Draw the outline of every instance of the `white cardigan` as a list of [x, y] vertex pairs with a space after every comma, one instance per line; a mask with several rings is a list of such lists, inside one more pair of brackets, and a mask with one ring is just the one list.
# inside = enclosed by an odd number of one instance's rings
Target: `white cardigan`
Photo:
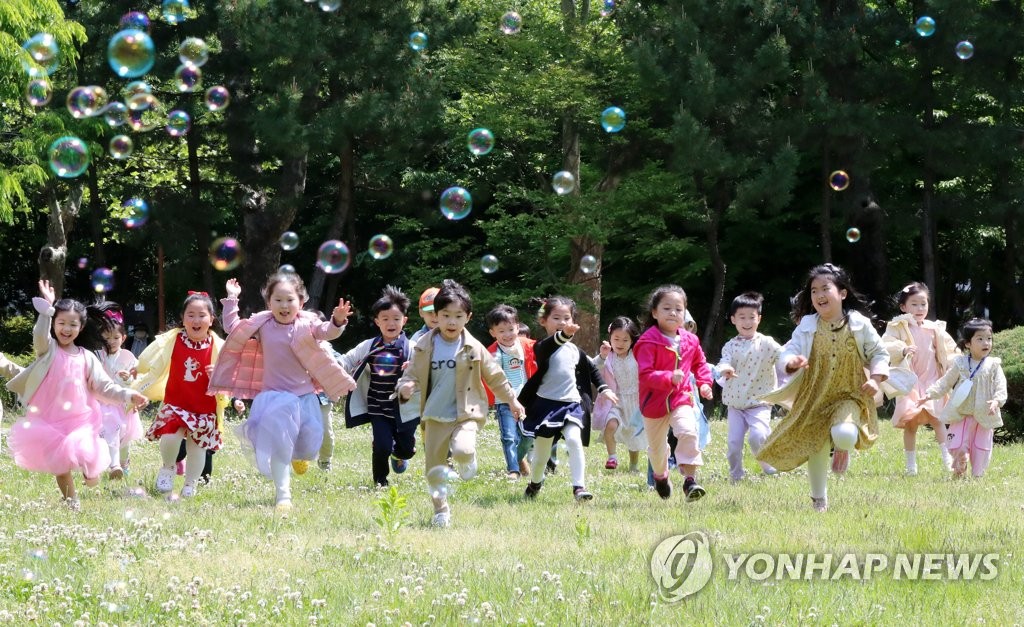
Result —
[[[996, 400], [1001, 408], [1007, 400], [1007, 384], [999, 358], [988, 356], [973, 378], [973, 391], [975, 395], [974, 407], [968, 409], [966, 413], [962, 412], [951, 403], [947, 403], [939, 419], [945, 423], [961, 422], [967, 416], [972, 416], [981, 426], [994, 429], [1002, 426], [1001, 414], [998, 408], [994, 415], [988, 413], [988, 402]], [[948, 371], [934, 384], [927, 389], [927, 396], [932, 399], [940, 398], [952, 390], [962, 380], [969, 379], [968, 355], [962, 354], [955, 357]]]

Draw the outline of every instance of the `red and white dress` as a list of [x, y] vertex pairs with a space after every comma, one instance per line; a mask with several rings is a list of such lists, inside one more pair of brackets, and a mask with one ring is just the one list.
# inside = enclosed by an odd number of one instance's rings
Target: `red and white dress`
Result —
[[222, 446], [222, 436], [217, 422], [215, 397], [206, 393], [210, 382], [206, 369], [211, 363], [213, 351], [212, 336], [198, 343], [188, 339], [186, 332], [182, 330], [176, 339], [173, 348], [163, 404], [146, 435], [149, 440], [156, 441], [162, 436], [184, 430], [185, 436], [203, 448], [216, 451]]

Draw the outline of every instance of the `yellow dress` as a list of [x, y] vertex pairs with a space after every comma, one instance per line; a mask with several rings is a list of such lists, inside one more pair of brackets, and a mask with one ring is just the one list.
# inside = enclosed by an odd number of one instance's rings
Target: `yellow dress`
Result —
[[804, 374], [790, 412], [773, 431], [756, 458], [784, 472], [804, 464], [810, 456], [820, 451], [829, 440], [831, 427], [844, 422], [852, 422], [858, 426], [859, 434], [856, 448], [860, 450], [870, 448], [878, 436], [877, 412], [872, 398], [859, 390], [867, 379], [864, 364], [859, 354], [855, 339], [847, 324], [834, 331], [830, 323], [820, 319], [815, 332], [808, 368]]

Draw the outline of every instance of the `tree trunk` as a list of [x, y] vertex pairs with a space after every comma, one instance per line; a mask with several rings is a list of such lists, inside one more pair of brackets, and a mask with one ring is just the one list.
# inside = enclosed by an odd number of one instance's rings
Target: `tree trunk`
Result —
[[720, 182], [718, 186], [717, 196], [710, 205], [704, 196], [705, 209], [708, 219], [706, 238], [711, 265], [713, 281], [713, 291], [710, 305], [702, 336], [702, 344], [705, 352], [711, 352], [709, 349], [716, 344], [715, 339], [721, 326], [727, 268], [721, 253], [719, 242], [721, 220], [729, 203], [724, 183]]
[[[350, 258], [355, 256], [354, 197], [354, 147], [352, 139], [345, 139], [340, 152], [339, 176], [338, 181], [339, 186], [334, 218], [330, 227], [325, 235], [324, 241], [335, 239], [346, 241], [350, 248]], [[326, 306], [335, 301], [340, 276], [336, 274], [329, 277], [318, 265], [314, 271], [309, 287], [310, 302], [322, 309], [334, 309]]]
[[101, 205], [97, 172], [97, 167], [94, 165], [88, 169], [88, 183], [90, 194], [90, 200], [89, 219], [93, 246], [90, 254], [92, 267], [106, 267], [103, 224], [106, 213], [105, 208]]
[[201, 206], [201, 180], [199, 167], [198, 148], [200, 144], [201, 129], [194, 125], [187, 135], [186, 143], [188, 152], [189, 187], [192, 212], [191, 223], [194, 230], [202, 272], [202, 280], [203, 290], [212, 295], [216, 293], [212, 266], [206, 259], [211, 243], [209, 219], [209, 214]]
[[57, 199], [57, 191], [52, 184], [47, 192], [49, 208], [47, 228], [47, 243], [41, 248], [38, 260], [40, 268], [40, 278], [50, 282], [58, 299], [62, 296], [67, 254], [67, 236], [72, 229], [80, 210], [85, 186], [77, 180], [70, 184], [71, 186], [66, 197], [61, 200]]

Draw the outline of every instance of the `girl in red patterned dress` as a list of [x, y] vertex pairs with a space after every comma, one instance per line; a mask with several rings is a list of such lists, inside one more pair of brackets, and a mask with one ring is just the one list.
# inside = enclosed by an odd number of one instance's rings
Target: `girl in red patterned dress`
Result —
[[209, 377], [223, 341], [210, 329], [215, 319], [213, 302], [205, 292], [190, 292], [184, 303], [181, 329], [173, 329], [158, 336], [139, 356], [138, 373], [139, 377], [133, 386], [151, 400], [163, 402], [146, 436], [150, 440], [159, 442], [162, 463], [154, 486], [159, 493], [172, 492], [175, 473], [176, 457], [183, 439], [186, 446], [185, 482], [181, 492], [182, 497], [193, 497], [206, 460], [206, 450], [218, 450], [222, 444], [220, 425], [227, 399], [207, 394]]

